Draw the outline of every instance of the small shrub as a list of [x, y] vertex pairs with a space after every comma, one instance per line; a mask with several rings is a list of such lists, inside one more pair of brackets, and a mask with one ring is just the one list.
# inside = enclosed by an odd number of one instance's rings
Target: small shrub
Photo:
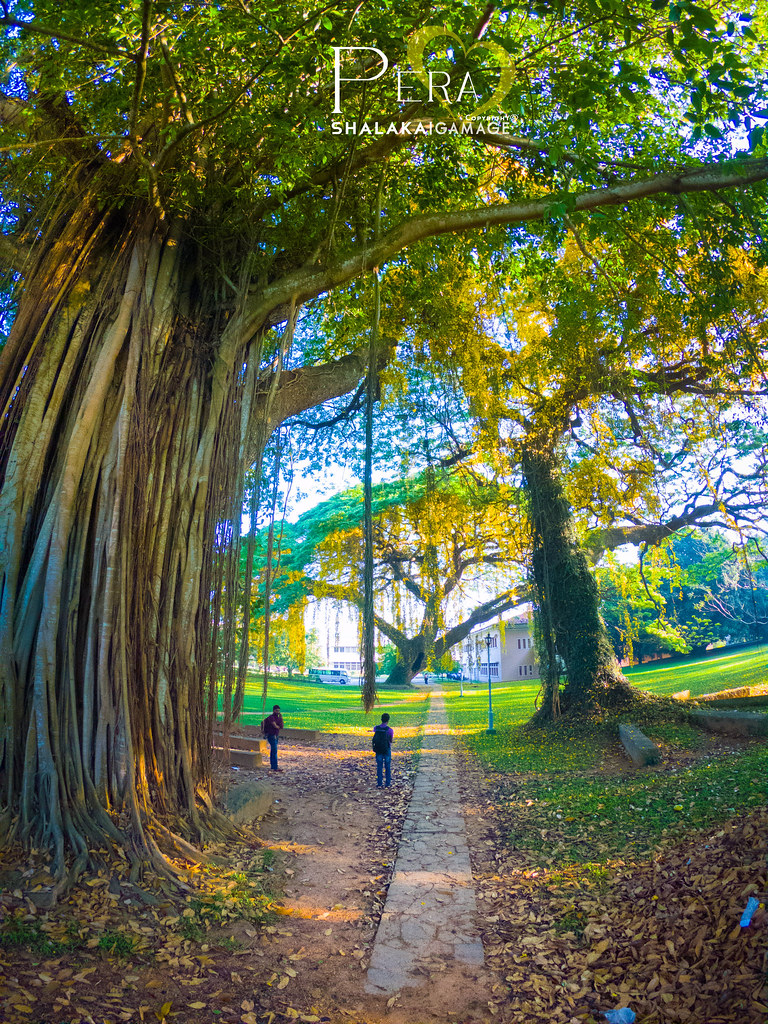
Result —
[[103, 951], [114, 956], [123, 957], [129, 957], [137, 952], [137, 942], [135, 938], [124, 933], [107, 930], [103, 933], [98, 942], [98, 948]]

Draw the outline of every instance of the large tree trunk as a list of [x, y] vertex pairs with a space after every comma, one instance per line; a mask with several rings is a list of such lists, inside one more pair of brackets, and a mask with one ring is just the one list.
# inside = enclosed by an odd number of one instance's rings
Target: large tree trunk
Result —
[[[137, 866], [148, 857], [163, 871], [167, 865], [146, 824], [153, 819], [161, 836], [172, 837], [159, 820], [176, 824], [187, 838], [197, 839], [216, 817], [209, 808], [211, 734], [221, 674], [216, 552], [222, 557], [239, 534], [244, 470], [274, 425], [265, 412], [263, 428], [254, 432], [254, 410], [275, 392], [275, 374], [260, 374], [261, 334], [246, 344], [237, 341], [233, 313], [197, 278], [195, 250], [174, 227], [159, 227], [153, 214], [141, 208], [124, 217], [83, 203], [63, 214], [40, 247], [36, 265], [27, 269], [24, 290], [11, 336], [0, 357], [0, 820], [6, 835], [52, 850], [60, 878], [72, 853], [76, 872], [93, 859], [90, 851], [112, 843], [124, 846]], [[293, 370], [283, 416], [293, 412], [303, 385]], [[360, 376], [361, 361], [345, 386], [325, 373], [325, 387], [340, 395]], [[236, 660], [236, 642], [228, 641], [232, 660]]]
[[[599, 610], [597, 586], [577, 537], [570, 506], [563, 489], [555, 445], [532, 437], [527, 441], [521, 455], [532, 534], [533, 581], [538, 605], [538, 651], [544, 688], [544, 700], [534, 720], [540, 724], [563, 715], [576, 717], [592, 715], [602, 707], [620, 705], [632, 701], [633, 692], [621, 672]], [[564, 670], [565, 686], [560, 688], [560, 676]]]
[[410, 685], [413, 676], [423, 669], [426, 661], [428, 646], [427, 640], [422, 634], [416, 637], [396, 643], [398, 654], [398, 661], [388, 676], [385, 686], [390, 687], [405, 686]]

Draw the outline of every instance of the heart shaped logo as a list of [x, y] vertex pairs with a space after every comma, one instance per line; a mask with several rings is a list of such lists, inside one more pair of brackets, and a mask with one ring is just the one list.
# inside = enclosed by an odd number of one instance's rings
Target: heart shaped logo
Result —
[[[426, 87], [430, 88], [429, 74], [425, 71], [423, 57], [425, 48], [429, 42], [437, 37], [447, 37], [456, 42], [467, 56], [475, 50], [484, 49], [495, 57], [499, 64], [500, 80], [490, 99], [475, 110], [474, 116], [478, 117], [487, 110], [498, 107], [511, 88], [514, 80], [514, 72], [511, 55], [500, 45], [491, 41], [477, 41], [468, 48], [457, 34], [443, 26], [426, 26], [413, 33], [408, 39], [408, 58], [414, 74]], [[445, 97], [437, 99], [441, 104], [445, 105]]]

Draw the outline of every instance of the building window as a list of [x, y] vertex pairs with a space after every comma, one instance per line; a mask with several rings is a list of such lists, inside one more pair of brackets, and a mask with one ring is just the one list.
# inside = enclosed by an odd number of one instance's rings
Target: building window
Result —
[[518, 667], [519, 677], [533, 676], [533, 666], [529, 665], [522, 665]]

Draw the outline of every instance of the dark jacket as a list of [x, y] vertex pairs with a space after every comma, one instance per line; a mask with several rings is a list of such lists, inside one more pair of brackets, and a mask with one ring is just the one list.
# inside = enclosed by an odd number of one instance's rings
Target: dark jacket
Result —
[[380, 732], [384, 732], [386, 734], [390, 748], [394, 738], [394, 733], [392, 728], [385, 723], [379, 723], [374, 728], [374, 733]]
[[270, 716], [265, 719], [262, 724], [262, 730], [265, 736], [278, 736], [280, 731], [284, 726], [283, 719], [281, 713], [277, 712], [273, 712]]

